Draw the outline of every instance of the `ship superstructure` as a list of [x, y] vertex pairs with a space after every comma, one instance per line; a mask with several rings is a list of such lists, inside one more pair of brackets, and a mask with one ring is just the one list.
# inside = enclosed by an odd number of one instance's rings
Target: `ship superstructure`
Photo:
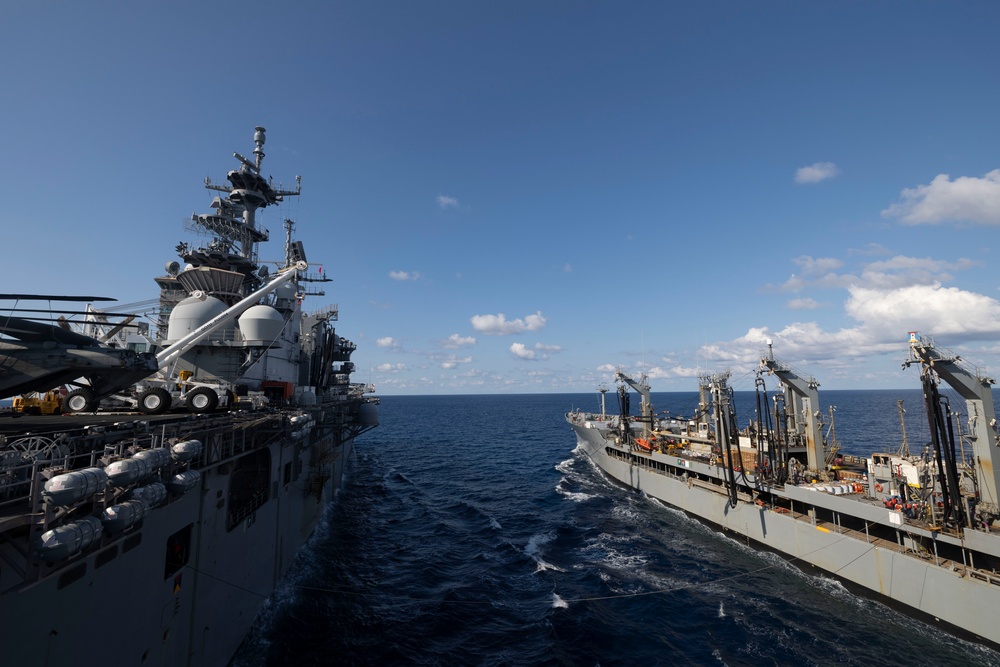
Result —
[[[802, 375], [774, 356], [770, 346], [759, 365], [756, 419], [739, 430], [727, 374], [708, 375], [701, 379], [702, 406], [692, 419], [659, 419], [645, 406], [647, 428], [632, 430], [626, 400], [620, 415], [572, 412], [565, 415], [583, 452], [613, 479], [784, 555], [797, 564], [815, 566], [903, 605], [914, 613], [995, 645], [1000, 645], [1000, 630], [989, 611], [1000, 608], [1000, 508], [997, 504], [999, 479], [991, 456], [999, 443], [991, 388], [994, 381], [914, 332], [910, 334], [908, 365], [919, 366], [932, 442], [919, 454], [884, 448], [862, 458], [839, 453], [831, 428], [824, 437], [817, 380]], [[943, 382], [965, 400], [965, 423], [939, 389]], [[777, 376], [781, 388], [771, 396], [761, 389], [763, 376]], [[647, 386], [619, 373], [620, 388]]]
[[161, 287], [153, 325], [134, 323], [138, 314], [88, 308], [39, 317], [22, 315], [35, 300], [98, 303], [100, 299], [5, 293], [0, 298], [12, 302], [0, 334], [0, 398], [18, 395], [40, 415], [0, 414], [0, 612], [9, 641], [4, 650], [4, 664], [76, 665], [97, 637], [106, 637], [98, 653], [108, 664], [224, 665], [233, 657], [260, 606], [286, 571], [339, 484], [355, 438], [378, 424], [377, 403], [370, 387], [351, 382], [353, 344], [336, 334], [337, 306], [305, 311], [310, 283], [326, 279], [309, 273], [303, 243], [293, 240], [294, 223], [285, 220], [284, 250], [272, 268], [259, 258], [259, 246], [270, 238], [257, 213], [302, 190], [277, 187], [261, 174], [265, 130], [257, 127], [253, 160], [234, 153], [240, 165], [227, 175], [227, 185], [205, 184], [216, 193], [209, 214], [192, 216], [192, 227], [209, 237], [203, 245], [180, 243], [179, 256], [155, 282]]

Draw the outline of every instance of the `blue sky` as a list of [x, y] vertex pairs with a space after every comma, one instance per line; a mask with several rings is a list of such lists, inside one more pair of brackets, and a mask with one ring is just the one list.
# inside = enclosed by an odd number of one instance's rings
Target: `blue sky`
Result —
[[222, 181], [236, 151], [250, 154], [254, 125], [268, 128], [264, 172], [289, 186], [301, 174], [303, 196], [263, 215], [274, 239], [261, 258], [280, 258], [281, 219], [294, 217], [309, 258], [334, 280], [307, 308], [340, 304], [339, 333], [358, 343], [356, 381], [372, 381], [381, 394], [586, 392], [611, 379], [615, 367], [649, 374], [654, 391], [695, 390], [697, 373], [729, 369], [745, 378], [770, 337], [777, 355], [833, 389], [917, 387], [916, 370], [901, 371], [908, 330], [918, 330], [989, 370], [1000, 362], [1000, 294], [993, 250], [1000, 221], [1000, 75], [996, 34], [1000, 4], [993, 2], [490, 2], [87, 3], [7, 2], [0, 9], [0, 52], [5, 66], [0, 160], [5, 291], [107, 295], [127, 304], [156, 297], [153, 277], [162, 273], [191, 213], [209, 210], [204, 178]]

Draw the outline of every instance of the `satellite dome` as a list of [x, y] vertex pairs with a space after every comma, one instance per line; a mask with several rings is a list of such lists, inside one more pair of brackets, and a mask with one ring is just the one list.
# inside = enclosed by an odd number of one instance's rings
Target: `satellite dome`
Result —
[[203, 325], [227, 309], [226, 304], [217, 298], [210, 296], [205, 296], [201, 298], [194, 296], [190, 296], [177, 304], [170, 313], [167, 336], [167, 341], [176, 341]]
[[239, 326], [245, 340], [251, 342], [262, 341], [268, 343], [278, 338], [286, 322], [279, 312], [270, 306], [262, 305], [255, 305], [250, 308], [239, 317]]

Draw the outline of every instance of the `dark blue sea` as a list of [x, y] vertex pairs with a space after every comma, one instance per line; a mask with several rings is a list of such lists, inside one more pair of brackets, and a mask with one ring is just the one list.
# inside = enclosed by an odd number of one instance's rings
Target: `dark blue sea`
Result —
[[[816, 569], [802, 570], [775, 554], [761, 552], [652, 499], [611, 482], [580, 453], [562, 415], [571, 409], [600, 410], [598, 394], [383, 397], [380, 428], [360, 438], [343, 488], [286, 579], [264, 607], [235, 664], [244, 667], [279, 665], [729, 665], [1000, 665], [1000, 655], [854, 591]], [[902, 440], [897, 400], [903, 398], [909, 449], [916, 453], [927, 439], [920, 390], [903, 391], [825, 391], [821, 411], [835, 404], [835, 433], [845, 452], [897, 451]], [[698, 396], [693, 392], [653, 394], [654, 409], [684, 416], [693, 414]], [[751, 393], [736, 395], [741, 427], [749, 420], [755, 404]], [[613, 393], [608, 394], [608, 411], [618, 412]]]

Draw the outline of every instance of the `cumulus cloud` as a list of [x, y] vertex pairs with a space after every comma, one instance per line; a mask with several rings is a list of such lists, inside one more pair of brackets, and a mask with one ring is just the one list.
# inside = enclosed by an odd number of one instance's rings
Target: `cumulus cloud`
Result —
[[[766, 327], [751, 327], [744, 335], [729, 341], [701, 346], [698, 356], [712, 369], [727, 368], [737, 375], [754, 371], [758, 368], [763, 354], [768, 354], [767, 340], [773, 341], [773, 353], [785, 363], [808, 363], [810, 369], [817, 363], [833, 361], [843, 365], [848, 358], [901, 349], [899, 338], [877, 341], [864, 332], [864, 326], [830, 332], [823, 329], [815, 322], [796, 322], [774, 331]], [[800, 373], [807, 377], [810, 372]]]
[[898, 255], [887, 259], [874, 261], [861, 265], [856, 272], [837, 273], [843, 263], [836, 259], [826, 258], [799, 257], [792, 261], [801, 268], [801, 273], [792, 275], [784, 284], [769, 287], [778, 291], [798, 293], [808, 288], [830, 289], [835, 288], [846, 289], [856, 285], [866, 285], [889, 289], [915, 284], [929, 284], [951, 280], [953, 276], [952, 272], [964, 270], [980, 265], [980, 262], [964, 258], [954, 262]]
[[534, 350], [529, 349], [522, 343], [513, 343], [509, 348], [512, 354], [520, 359], [529, 360], [536, 360], [536, 354]]
[[458, 333], [454, 333], [447, 339], [441, 342], [441, 347], [448, 349], [459, 349], [466, 346], [471, 346], [476, 344], [476, 338], [471, 336], [467, 337], [461, 337]]
[[795, 175], [795, 182], [799, 184], [811, 184], [820, 182], [834, 177], [839, 173], [839, 169], [833, 162], [818, 162], [811, 165], [797, 169]]
[[547, 345], [540, 343], [536, 343], [532, 349], [521, 343], [513, 343], [509, 349], [515, 356], [521, 359], [532, 360], [546, 360], [551, 356], [550, 353], [562, 352], [561, 346], [555, 345]]
[[440, 367], [444, 369], [453, 369], [457, 368], [459, 364], [467, 363], [471, 363], [473, 357], [469, 356], [460, 358], [452, 356], [440, 362]]
[[946, 174], [937, 175], [929, 184], [902, 190], [899, 201], [881, 212], [884, 218], [898, 218], [903, 224], [937, 224], [947, 222], [970, 222], [989, 225], [1000, 225], [1000, 169], [991, 171], [981, 178], [971, 177], [958, 177], [953, 180]]
[[670, 367], [653, 366], [646, 370], [645, 375], [649, 379], [697, 378], [705, 373], [705, 369], [686, 367], [679, 365], [668, 366]]
[[975, 266], [980, 263], [966, 258], [955, 262], [949, 262], [927, 258], [916, 258], [898, 255], [886, 260], [869, 263], [863, 268], [860, 279], [856, 284], [883, 289], [894, 289], [917, 284], [929, 285], [948, 281], [953, 278], [952, 271], [961, 271]]
[[406, 370], [405, 364], [401, 363], [394, 364], [388, 363], [383, 363], [375, 368], [376, 371], [383, 372], [396, 373], [401, 371]]
[[420, 273], [416, 272], [400, 271], [390, 271], [389, 276], [391, 279], [399, 281], [414, 281], [420, 279]]
[[459, 202], [456, 198], [448, 196], [443, 195], [439, 195], [436, 200], [438, 205], [441, 209], [455, 208], [459, 208]]
[[831, 368], [847, 365], [850, 359], [885, 353], [901, 354], [909, 331], [918, 331], [946, 342], [949, 347], [977, 341], [992, 342], [1000, 335], [1000, 301], [984, 295], [934, 283], [890, 288], [857, 285], [849, 287], [844, 309], [857, 325], [828, 331], [815, 322], [795, 322], [775, 330], [764, 327], [752, 327], [742, 336], [734, 340], [702, 346], [698, 356], [716, 367], [725, 366], [736, 372], [747, 372], [756, 368], [769, 340], [773, 341], [774, 353], [785, 361], [795, 360], [812, 365], [819, 363]]
[[[844, 290], [842, 311], [849, 319], [845, 326], [829, 330], [816, 322], [798, 321], [776, 329], [752, 326], [742, 337], [700, 347], [697, 357], [713, 368], [728, 367], [735, 372], [749, 372], [756, 368], [768, 338], [774, 340], [774, 351], [785, 361], [799, 360], [812, 366], [820, 363], [828, 374], [858, 364], [858, 359], [871, 355], [900, 354], [904, 348], [907, 332], [916, 330], [947, 342], [949, 346], [988, 343], [1000, 337], [1000, 301], [978, 293], [946, 286], [955, 273], [979, 266], [983, 263], [965, 258], [952, 261], [902, 255], [886, 256], [881, 247], [871, 254], [880, 255], [845, 272], [839, 260], [807, 257], [795, 258], [795, 263], [802, 273], [789, 279], [780, 289], [797, 292], [809, 288]], [[830, 309], [830, 299], [819, 301], [806, 294], [786, 302], [789, 308], [799, 310]]]
[[843, 261], [833, 258], [816, 258], [809, 256], [799, 256], [791, 261], [799, 267], [800, 273], [794, 274], [784, 283], [778, 287], [768, 286], [774, 289], [785, 292], [798, 292], [808, 286], [835, 287], [843, 287], [854, 281], [854, 277], [838, 275], [837, 270], [843, 267]]
[[539, 310], [535, 314], [527, 316], [523, 320], [519, 318], [508, 321], [503, 313], [492, 315], [476, 315], [469, 319], [474, 329], [485, 335], [510, 335], [523, 333], [529, 331], [536, 331], [542, 329], [546, 324], [546, 320]]
[[383, 337], [376, 340], [376, 346], [383, 348], [394, 348], [398, 347], [398, 342], [392, 337]]
[[952, 341], [974, 339], [993, 339], [1000, 331], [1000, 302], [987, 296], [936, 283], [929, 285], [915, 285], [888, 290], [863, 287], [851, 288], [845, 307], [847, 314], [860, 322], [868, 334], [874, 337], [900, 338], [911, 330], [931, 332], [936, 336], [945, 337]]

